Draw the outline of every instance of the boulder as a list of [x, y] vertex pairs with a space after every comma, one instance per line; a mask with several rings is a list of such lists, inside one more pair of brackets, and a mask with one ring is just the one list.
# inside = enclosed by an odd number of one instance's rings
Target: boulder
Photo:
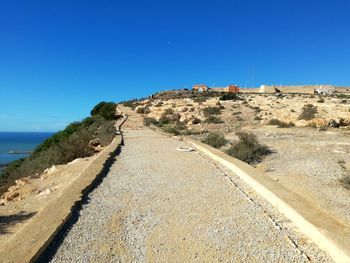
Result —
[[54, 165], [50, 168], [48, 168], [44, 170], [44, 174], [50, 174], [57, 170], [56, 166]]
[[331, 127], [338, 128], [340, 125], [336, 120], [332, 119], [329, 121], [329, 125], [328, 123], [329, 127]]
[[21, 186], [31, 183], [30, 182], [28, 178], [22, 178], [18, 180], [15, 180], [16, 185]]
[[89, 142], [89, 146], [92, 147], [96, 147], [100, 145], [101, 145], [101, 140], [99, 138], [95, 138], [97, 139], [94, 139], [90, 141]]

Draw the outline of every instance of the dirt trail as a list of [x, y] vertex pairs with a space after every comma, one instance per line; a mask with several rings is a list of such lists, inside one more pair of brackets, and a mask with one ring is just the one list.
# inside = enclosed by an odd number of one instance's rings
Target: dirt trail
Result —
[[129, 112], [131, 115], [124, 128], [125, 145], [107, 177], [90, 195], [88, 204], [83, 206], [78, 220], [67, 234], [51, 262], [306, 262], [308, 256], [318, 262], [330, 262], [328, 257], [311, 245], [298, 249], [287, 239], [285, 230], [276, 228], [268, 214], [243, 194], [213, 163], [196, 152], [178, 152], [177, 147], [185, 146], [185, 142], [175, 140], [142, 127], [142, 120], [137, 116]]

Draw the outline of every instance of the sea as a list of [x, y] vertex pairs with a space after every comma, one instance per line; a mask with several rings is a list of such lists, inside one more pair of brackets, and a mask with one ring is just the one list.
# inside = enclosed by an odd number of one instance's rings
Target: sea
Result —
[[[12, 151], [31, 152], [40, 144], [46, 139], [55, 134], [51, 132], [0, 132], [0, 166], [7, 164], [15, 160], [22, 158], [28, 157], [31, 153], [11, 154], [8, 152]], [[1, 171], [1, 166], [0, 169]]]

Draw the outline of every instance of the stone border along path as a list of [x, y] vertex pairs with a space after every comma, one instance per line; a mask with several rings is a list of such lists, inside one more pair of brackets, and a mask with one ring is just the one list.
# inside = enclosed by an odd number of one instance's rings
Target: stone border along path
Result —
[[[51, 201], [41, 210], [26, 224], [5, 243], [0, 249], [0, 261], [12, 263], [27, 262], [36, 262], [44, 253], [61, 230], [72, 217], [86, 195], [93, 190], [107, 173], [115, 158], [119, 154], [123, 141], [122, 136], [116, 136], [110, 144], [92, 160], [90, 165], [79, 176], [74, 183], [65, 189], [59, 197]], [[122, 125], [127, 120], [128, 116], [126, 114], [121, 121], [116, 124], [116, 128], [120, 131]]]
[[307, 201], [302, 197], [291, 191], [285, 188], [271, 179], [265, 176], [260, 174], [257, 170], [243, 162], [231, 157], [220, 151], [200, 142], [189, 140], [187, 141], [193, 145], [203, 153], [226, 167], [232, 171], [264, 198], [294, 223], [299, 229], [303, 233], [331, 256], [335, 262], [350, 262], [350, 227], [345, 225], [315, 208]]
[[[189, 145], [187, 142], [178, 141], [143, 127], [140, 122], [135, 124], [129, 122], [123, 127], [125, 144], [117, 162], [113, 164], [109, 173], [94, 191], [89, 194], [87, 201], [82, 207], [76, 222], [65, 235], [51, 261], [56, 262], [227, 262], [326, 262], [333, 261], [314, 244], [301, 239], [299, 234], [292, 229], [290, 222], [241, 182], [232, 179], [235, 175], [216, 164], [198, 152], [182, 152], [175, 149]], [[136, 122], [138, 117], [134, 115], [130, 119]]]

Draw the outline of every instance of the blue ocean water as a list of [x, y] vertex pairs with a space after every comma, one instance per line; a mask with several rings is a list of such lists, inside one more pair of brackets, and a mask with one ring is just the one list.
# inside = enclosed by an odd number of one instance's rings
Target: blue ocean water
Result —
[[9, 151], [32, 151], [40, 144], [46, 139], [55, 133], [49, 132], [0, 132], [0, 164], [5, 164], [21, 158], [27, 157], [30, 154], [9, 154]]

